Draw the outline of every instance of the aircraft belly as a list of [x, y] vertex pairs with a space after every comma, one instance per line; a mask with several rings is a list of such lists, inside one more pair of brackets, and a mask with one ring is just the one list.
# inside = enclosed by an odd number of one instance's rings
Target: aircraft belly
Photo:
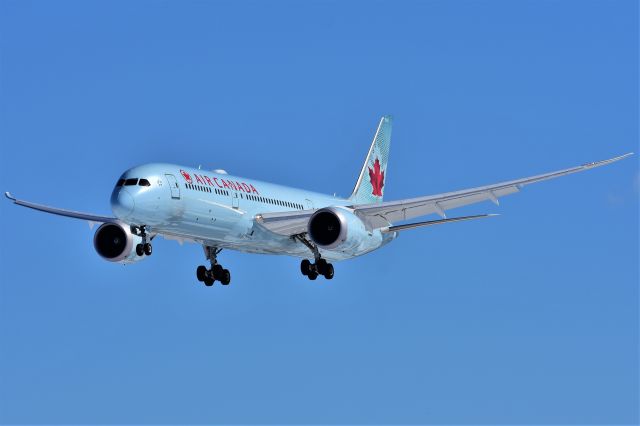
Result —
[[[303, 258], [313, 258], [313, 254], [310, 249], [300, 242], [292, 238], [274, 233], [255, 223], [253, 219], [254, 213], [211, 202], [200, 199], [195, 202], [185, 206], [175, 217], [161, 225], [154, 227], [157, 232], [178, 240], [192, 241], [201, 244], [251, 253], [288, 255]], [[338, 261], [362, 255], [378, 248], [386, 242], [382, 242], [380, 235], [370, 235], [361, 237], [357, 245], [351, 246], [342, 250], [319, 250], [323, 258], [332, 261]]]

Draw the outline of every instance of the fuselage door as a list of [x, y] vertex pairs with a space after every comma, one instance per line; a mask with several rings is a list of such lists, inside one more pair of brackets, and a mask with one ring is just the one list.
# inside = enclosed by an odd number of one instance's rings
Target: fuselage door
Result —
[[171, 193], [171, 197], [174, 199], [180, 199], [180, 190], [176, 179], [174, 175], [170, 174], [165, 174], [165, 176], [169, 184], [170, 189]]
[[309, 199], [305, 199], [305, 209], [308, 210], [313, 210], [313, 202]]
[[233, 191], [231, 193], [232, 208], [237, 209], [239, 208], [239, 195], [237, 192]]

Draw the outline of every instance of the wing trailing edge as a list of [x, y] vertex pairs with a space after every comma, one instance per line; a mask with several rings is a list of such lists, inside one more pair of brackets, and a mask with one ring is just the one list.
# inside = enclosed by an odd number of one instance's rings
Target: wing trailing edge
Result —
[[406, 224], [384, 227], [379, 230], [384, 233], [385, 233], [402, 231], [422, 227], [431, 226], [455, 222], [465, 221], [478, 219], [490, 217], [499, 216], [498, 214], [481, 214], [479, 215], [474, 215], [436, 220], [419, 222], [415, 223]]

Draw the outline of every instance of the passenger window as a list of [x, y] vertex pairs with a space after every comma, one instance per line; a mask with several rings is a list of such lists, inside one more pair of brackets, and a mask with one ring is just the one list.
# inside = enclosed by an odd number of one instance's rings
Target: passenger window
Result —
[[150, 186], [150, 182], [146, 179], [140, 179], [138, 184], [140, 185], [138, 186], [148, 186], [146, 187]]
[[125, 186], [133, 186], [137, 184], [138, 180], [137, 178], [129, 178], [131, 179], [126, 179], [124, 183]]

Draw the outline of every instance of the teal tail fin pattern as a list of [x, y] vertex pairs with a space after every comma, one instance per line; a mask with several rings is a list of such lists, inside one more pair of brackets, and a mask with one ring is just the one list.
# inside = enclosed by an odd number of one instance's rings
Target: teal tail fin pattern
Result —
[[382, 117], [379, 124], [372, 143], [352, 194], [348, 199], [355, 204], [363, 204], [378, 203], [382, 202], [387, 175], [387, 165], [389, 156], [391, 132], [392, 128], [392, 117], [387, 115]]

